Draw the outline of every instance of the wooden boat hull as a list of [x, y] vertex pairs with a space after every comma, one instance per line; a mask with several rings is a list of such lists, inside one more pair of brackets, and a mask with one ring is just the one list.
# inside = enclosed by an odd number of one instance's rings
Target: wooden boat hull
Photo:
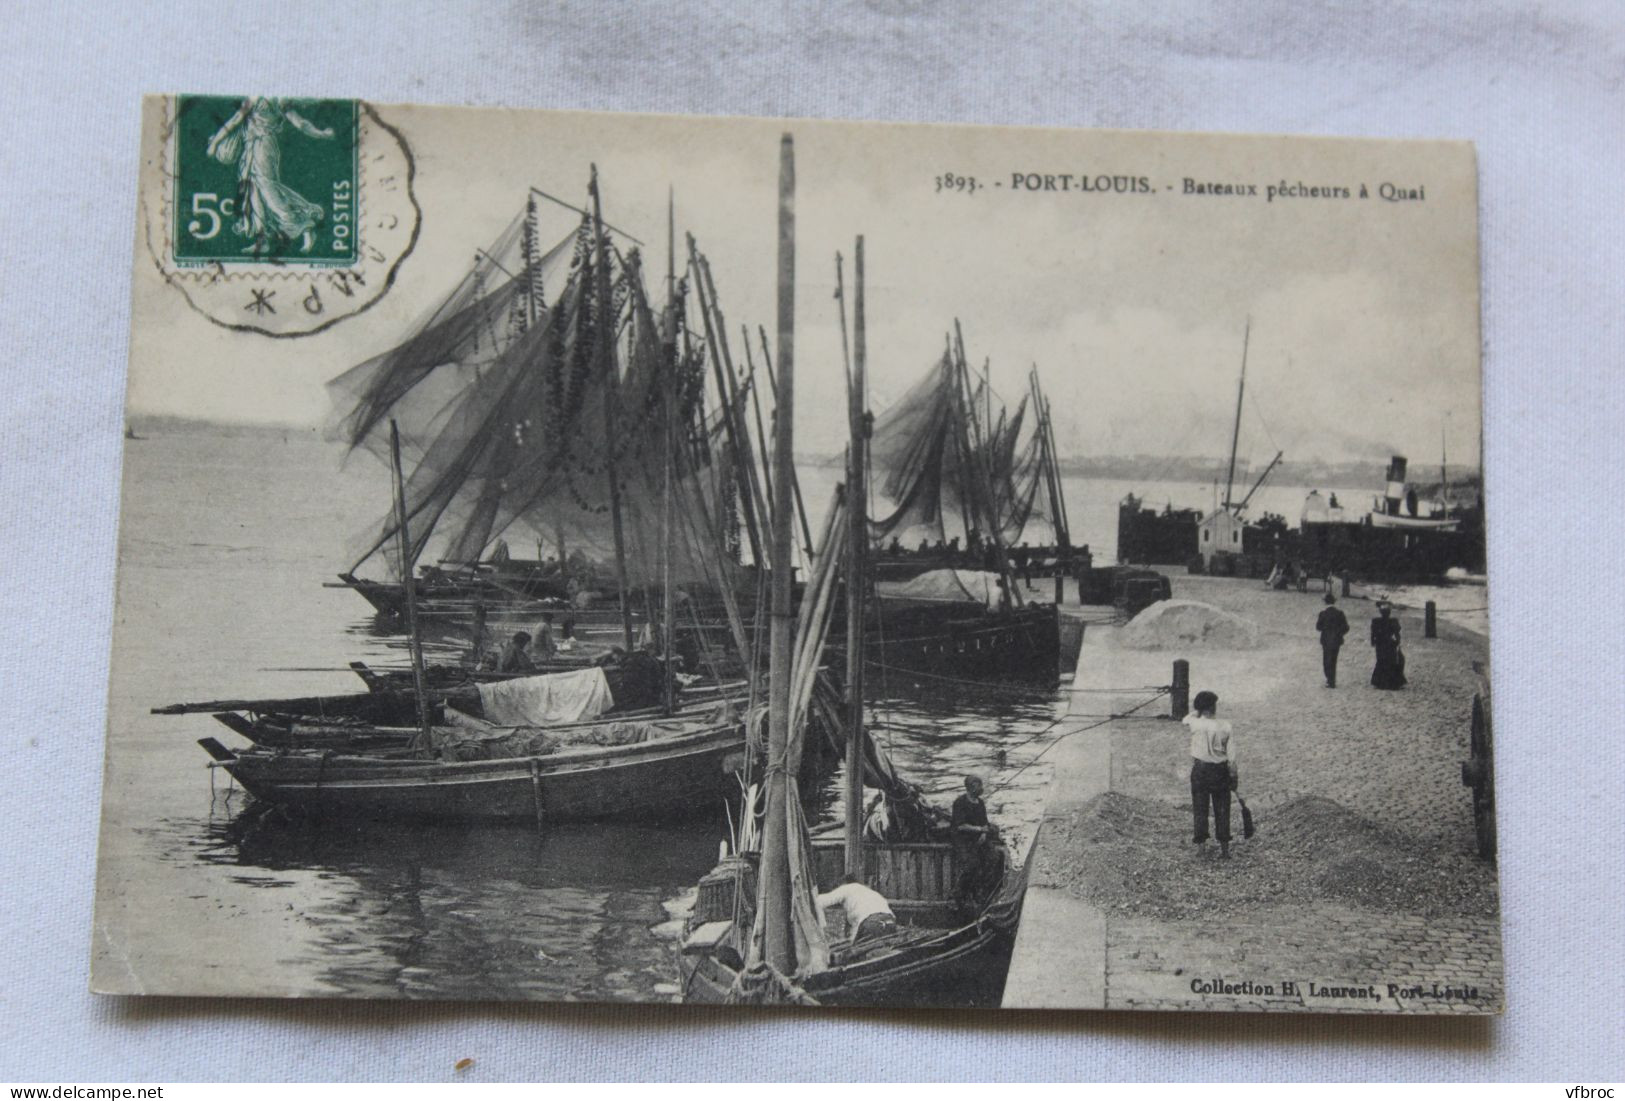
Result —
[[737, 723], [696, 733], [632, 745], [569, 751], [541, 757], [455, 762], [351, 756], [328, 753], [272, 753], [254, 751], [221, 759], [222, 766], [256, 798], [305, 811], [379, 819], [516, 822], [583, 821], [606, 819], [662, 819], [715, 811], [722, 796], [738, 787], [733, 775], [746, 748], [743, 726]]
[[[482, 611], [493, 621], [523, 620], [527, 631], [543, 613], [550, 613], [560, 620], [568, 613], [575, 621], [578, 636], [602, 635], [606, 641], [618, 642], [623, 625], [618, 606], [611, 600], [608, 606], [571, 609], [561, 594], [499, 586], [489, 581], [441, 581], [419, 583], [416, 592], [418, 615], [439, 619], [470, 619]], [[332, 587], [352, 589], [386, 619], [403, 620], [406, 612], [404, 586], [398, 582], [383, 582], [340, 574], [341, 582]], [[634, 629], [640, 628], [647, 618], [634, 608], [632, 615]]]
[[[825, 972], [804, 984], [805, 992], [823, 1006], [926, 1008], [938, 1007], [993, 1008], [999, 1007], [1015, 939], [1000, 929], [973, 924], [943, 932], [942, 936], [911, 947], [905, 952]], [[682, 956], [681, 962], [683, 1002], [697, 1004], [725, 1004], [738, 973], [711, 956]]]
[[[804, 978], [801, 989], [819, 1004], [835, 1006], [990, 1008], [1000, 1006], [1026, 887], [1028, 867], [1011, 865], [983, 909], [971, 920], [962, 920], [900, 947]], [[900, 921], [906, 924], [940, 910], [951, 893], [958, 869], [947, 844], [865, 845], [865, 881], [889, 899]], [[679, 962], [684, 1002], [726, 1004], [740, 971], [717, 954], [683, 952]], [[819, 889], [828, 889], [839, 881], [841, 865], [839, 843], [814, 845]]]
[[[866, 632], [865, 663], [877, 685], [889, 674], [968, 681], [1008, 681], [1052, 685], [1060, 679], [1061, 639], [1058, 609], [1053, 605], [1031, 605], [1002, 614], [979, 612], [956, 605], [951, 608], [887, 607], [878, 626], [871, 624]], [[837, 666], [844, 661], [844, 648], [832, 645], [830, 650], [842, 655], [834, 660]]]

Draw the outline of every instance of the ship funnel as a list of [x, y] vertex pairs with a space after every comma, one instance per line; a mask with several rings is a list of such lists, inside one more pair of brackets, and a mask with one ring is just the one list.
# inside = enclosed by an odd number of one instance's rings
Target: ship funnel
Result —
[[1396, 455], [1391, 457], [1387, 473], [1387, 484], [1385, 494], [1386, 513], [1390, 515], [1399, 515], [1401, 511], [1401, 504], [1405, 497], [1406, 487], [1407, 459], [1403, 456]]

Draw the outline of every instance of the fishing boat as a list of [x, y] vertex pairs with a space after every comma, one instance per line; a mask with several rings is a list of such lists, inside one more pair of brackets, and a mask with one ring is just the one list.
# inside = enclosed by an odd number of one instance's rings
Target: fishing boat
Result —
[[[965, 355], [962, 328], [958, 320], [936, 364], [874, 424], [870, 444], [880, 493], [897, 504], [888, 514], [867, 522], [871, 555], [880, 547], [864, 643], [865, 661], [879, 672], [908, 677], [1057, 683], [1061, 671], [1060, 580], [1055, 603], [1028, 600], [1024, 575], [1034, 567], [1059, 575], [1070, 571], [1072, 554], [1048, 408], [1034, 368], [1029, 377], [1029, 391], [1012, 410], [994, 397], [987, 371], [973, 384]], [[1053, 562], [1022, 546], [1022, 569], [1018, 572], [1011, 549], [1034, 519], [1049, 523], [1058, 538]], [[929, 537], [919, 553], [902, 552], [902, 538]], [[956, 516], [962, 532], [944, 544], [945, 520]]]
[[[879, 624], [865, 633], [863, 652], [865, 663], [879, 680], [939, 679], [1028, 683], [1052, 687], [1059, 679], [1061, 640], [1059, 611], [1054, 604], [1036, 604], [1000, 610], [978, 601], [939, 599], [915, 601], [905, 597], [880, 597], [868, 622]], [[844, 644], [832, 645], [838, 659], [844, 654]]]
[[[705, 492], [713, 516], [730, 491], [717, 452], [721, 422], [705, 411], [704, 354], [682, 320], [685, 291], [667, 262], [668, 302], [663, 312], [650, 305], [639, 242], [603, 219], [599, 176], [593, 171], [584, 208], [532, 188], [522, 213], [484, 249], [430, 316], [398, 344], [350, 369], [328, 384], [336, 412], [329, 434], [352, 449], [387, 454], [390, 424], [398, 426], [405, 466], [404, 515], [389, 514], [362, 540], [336, 585], [356, 591], [385, 617], [403, 617], [410, 599], [421, 617], [464, 619], [569, 614], [582, 634], [618, 632], [626, 651], [659, 615], [667, 580], [692, 587], [715, 580], [695, 556], [712, 552], [706, 528], [699, 548], [672, 512]], [[550, 249], [545, 214], [557, 206], [577, 219]], [[536, 558], [515, 557], [508, 542], [536, 546]], [[394, 549], [402, 523], [413, 533], [404, 555]], [[366, 577], [368, 563], [382, 563], [386, 577]]]
[[[736, 788], [735, 776], [760, 749], [759, 741], [748, 737], [744, 684], [702, 686], [686, 694], [678, 706], [596, 711], [578, 722], [537, 715], [535, 722], [514, 722], [511, 698], [499, 719], [482, 719], [466, 697], [443, 698], [429, 713], [428, 725], [370, 721], [363, 705], [369, 695], [339, 697], [354, 711], [326, 716], [240, 709], [215, 713], [214, 718], [255, 744], [250, 750], [232, 750], [212, 737], [198, 740], [210, 757], [260, 801], [331, 817], [483, 822], [658, 818], [714, 813], [720, 795]], [[807, 784], [815, 783], [828, 767], [837, 734], [824, 720], [835, 690], [826, 678], [813, 687], [821, 709], [801, 775]], [[395, 700], [396, 710], [412, 710]]]
[[[1027, 883], [1027, 866], [1010, 866], [992, 895], [968, 914], [952, 893], [959, 874], [950, 843], [864, 845], [862, 881], [886, 896], [901, 924], [897, 933], [858, 952], [839, 934], [829, 946], [830, 965], [816, 972], [796, 977], [794, 996], [784, 999], [801, 1004], [919, 1008], [942, 1006], [996, 1008], [1000, 1004]], [[703, 879], [680, 959], [684, 1002], [718, 1004], [751, 999], [753, 982], [735, 933], [746, 920], [754, 920], [755, 862], [737, 859], [723, 862]], [[837, 840], [815, 840], [811, 848], [818, 892], [830, 891], [843, 881], [843, 845]], [[744, 903], [734, 918], [735, 898]]]
[[[223, 699], [172, 704], [151, 709], [159, 715], [206, 714], [258, 746], [358, 751], [400, 749], [411, 743], [420, 715], [412, 673], [404, 670], [376, 671], [357, 661], [351, 665], [368, 685], [368, 692], [285, 698]], [[486, 718], [486, 700], [495, 685], [512, 684], [523, 692], [528, 686], [566, 700], [571, 692], [593, 706], [531, 717], [536, 726], [545, 726], [564, 721], [579, 721], [588, 709], [591, 717], [641, 718], [661, 713], [665, 702], [664, 671], [652, 656], [637, 653], [618, 665], [581, 667], [538, 674], [510, 674], [442, 666], [426, 666], [423, 677], [428, 698], [427, 717], [431, 725], [447, 722], [449, 712], [475, 720]], [[706, 706], [743, 691], [742, 681], [724, 684], [693, 678], [680, 694], [683, 705]]]
[[[842, 515], [827, 529], [792, 638], [790, 620], [788, 492], [780, 492], [774, 514], [772, 574], [774, 580], [767, 760], [775, 764], [748, 793], [722, 860], [700, 883], [679, 954], [683, 997], [688, 1002], [860, 1005], [998, 1004], [1026, 883], [1000, 845], [998, 865], [978, 861], [984, 874], [970, 884], [944, 824], [893, 769], [863, 727], [865, 567], [869, 543], [866, 494], [860, 488], [844, 496]], [[829, 627], [826, 598], [841, 560], [846, 562], [845, 790], [842, 837], [814, 840], [804, 817], [795, 774], [813, 704], [809, 666], [816, 665]], [[779, 332], [781, 408], [793, 409], [794, 237], [792, 140], [787, 134], [781, 146]], [[855, 259], [856, 290], [849, 393], [851, 438], [847, 485], [866, 486], [868, 432], [862, 238]], [[842, 927], [833, 910], [821, 914], [818, 893], [843, 878], [884, 894], [897, 923], [877, 936]], [[890, 826], [865, 841], [864, 780], [878, 787]], [[791, 463], [791, 419], [785, 415], [775, 448], [776, 487], [785, 487]]]
[[[711, 811], [730, 786], [746, 746], [745, 724], [734, 709], [722, 704], [708, 713], [558, 726], [546, 729], [510, 728], [482, 740], [466, 738], [465, 728], [434, 728], [435, 748], [451, 757], [427, 758], [409, 748], [399, 754], [257, 749], [233, 752], [211, 737], [199, 741], [215, 762], [258, 799], [321, 816], [424, 821], [532, 822], [667, 818]], [[454, 759], [463, 745], [502, 755], [470, 760]], [[396, 731], [410, 741], [418, 729]]]

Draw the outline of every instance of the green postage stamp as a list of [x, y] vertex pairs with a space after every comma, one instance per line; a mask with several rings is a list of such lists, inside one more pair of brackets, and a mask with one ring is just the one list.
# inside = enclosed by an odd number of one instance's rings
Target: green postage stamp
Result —
[[270, 260], [317, 265], [346, 265], [354, 262], [361, 228], [356, 220], [359, 182], [357, 106], [354, 100], [218, 96], [179, 96], [174, 136], [173, 257], [178, 264], [234, 264]]
[[322, 331], [370, 307], [388, 292], [398, 266], [416, 243], [421, 217], [413, 189], [416, 162], [400, 132], [363, 101], [245, 95], [184, 95], [149, 99], [145, 109], [152, 114], [143, 151], [142, 220], [146, 249], [165, 279], [201, 315], [224, 328], [276, 337], [296, 337]]

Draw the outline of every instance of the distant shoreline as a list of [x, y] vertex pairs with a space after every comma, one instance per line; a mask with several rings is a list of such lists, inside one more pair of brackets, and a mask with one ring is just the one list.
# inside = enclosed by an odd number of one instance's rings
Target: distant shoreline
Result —
[[[1225, 469], [1226, 460], [1221, 457], [1136, 455], [1126, 456], [1063, 456], [1058, 465], [1063, 476], [1130, 482], [1208, 484]], [[319, 425], [221, 421], [161, 414], [130, 414], [125, 423], [141, 437], [202, 432], [238, 437], [284, 437], [296, 435], [324, 438], [324, 427]], [[1368, 487], [1376, 492], [1385, 484], [1387, 455], [1368, 460], [1335, 462], [1283, 460], [1270, 475], [1270, 484], [1309, 487]], [[842, 454], [797, 454], [796, 462], [804, 467], [839, 468], [845, 463]], [[1450, 478], [1450, 487], [1478, 487], [1481, 483], [1477, 470], [1464, 470]], [[1418, 475], [1433, 474], [1425, 459], [1412, 461], [1412, 471]], [[1436, 490], [1439, 482], [1415, 480], [1419, 491]], [[1238, 482], [1250, 483], [1256, 473], [1238, 471]]]

